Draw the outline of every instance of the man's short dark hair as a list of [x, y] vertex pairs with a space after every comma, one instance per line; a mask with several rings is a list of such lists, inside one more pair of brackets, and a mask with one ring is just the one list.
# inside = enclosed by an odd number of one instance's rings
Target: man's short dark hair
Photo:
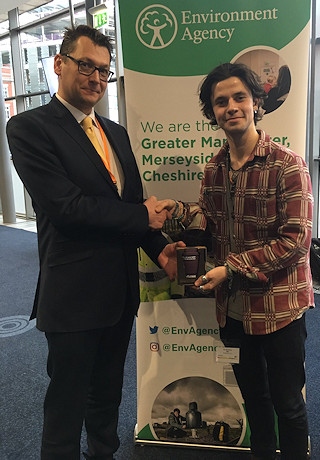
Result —
[[[252, 70], [244, 64], [240, 64], [224, 63], [214, 68], [205, 78], [201, 84], [199, 91], [199, 97], [203, 115], [210, 120], [210, 124], [214, 126], [218, 126], [213, 110], [212, 103], [212, 90], [214, 85], [219, 82], [234, 76], [239, 78], [252, 94], [253, 99], [257, 99], [259, 108], [263, 103], [265, 96], [260, 77]], [[254, 114], [255, 123], [262, 118], [261, 112], [259, 110]]]
[[76, 47], [77, 41], [80, 37], [84, 36], [89, 38], [95, 45], [107, 48], [109, 52], [111, 59], [112, 57], [112, 46], [109, 38], [96, 29], [91, 27], [87, 25], [78, 25], [77, 27], [71, 28], [66, 28], [60, 50], [60, 54], [66, 55], [72, 53]]

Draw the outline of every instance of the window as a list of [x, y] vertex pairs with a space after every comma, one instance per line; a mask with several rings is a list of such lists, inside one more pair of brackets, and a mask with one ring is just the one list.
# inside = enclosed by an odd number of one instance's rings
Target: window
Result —
[[49, 57], [54, 56], [58, 53], [58, 48], [60, 48], [56, 45], [49, 45], [48, 49]]
[[8, 14], [6, 13], [2, 14], [0, 14], [0, 35], [1, 35], [5, 34], [9, 32], [9, 22], [7, 18], [8, 18]]
[[[20, 14], [19, 18], [20, 26], [23, 26], [31, 23], [35, 21], [43, 18], [48, 17], [52, 14], [69, 8], [69, 0], [52, 0], [39, 7], [33, 9], [24, 13]], [[83, 3], [83, 0], [73, 0], [73, 6], [78, 4]]]
[[30, 85], [30, 74], [29, 69], [25, 69], [25, 76], [26, 86]]
[[38, 70], [39, 74], [39, 82], [41, 83], [45, 83], [45, 78], [43, 68], [39, 68]]
[[8, 121], [11, 116], [11, 110], [10, 106], [6, 104], [5, 107], [5, 113], [6, 121]]
[[2, 51], [1, 53], [1, 57], [2, 65], [5, 65], [10, 64], [10, 55], [9, 51]]
[[9, 97], [9, 93], [8, 86], [7, 84], [3, 84], [3, 97], [5, 98]]
[[0, 41], [0, 48], [1, 52], [0, 57], [0, 64], [2, 76], [3, 85], [4, 89], [4, 98], [10, 97], [14, 96], [14, 86], [13, 71], [11, 61], [11, 57], [10, 38], [5, 38]]
[[[31, 26], [24, 29], [20, 36], [20, 40], [23, 51], [24, 61], [23, 66], [25, 70], [25, 92], [34, 93], [41, 91], [48, 91], [47, 81], [44, 75], [42, 63], [42, 59], [54, 56], [59, 49], [63, 38], [63, 30], [70, 25], [70, 17], [66, 15], [58, 19], [50, 20], [44, 24]], [[27, 108], [36, 107], [41, 104], [41, 97], [38, 96], [38, 103], [33, 99], [27, 103]], [[81, 10], [77, 15], [77, 24], [81, 23], [85, 23], [85, 11]]]

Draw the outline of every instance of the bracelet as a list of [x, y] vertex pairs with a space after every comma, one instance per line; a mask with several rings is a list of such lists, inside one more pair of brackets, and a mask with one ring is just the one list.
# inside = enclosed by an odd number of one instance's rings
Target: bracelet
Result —
[[[175, 207], [172, 214], [172, 218], [176, 220], [180, 221], [183, 219], [185, 212], [184, 204], [182, 202], [178, 201], [175, 200]], [[182, 206], [182, 210], [181, 208]]]
[[178, 214], [178, 213], [180, 206], [178, 201], [174, 200], [175, 202], [175, 207], [172, 213], [172, 217], [173, 219], [177, 218]]
[[178, 218], [177, 216], [177, 220], [180, 222], [184, 220], [185, 218], [186, 213], [186, 209], [183, 203], [181, 203], [182, 205], [182, 212]]
[[228, 289], [231, 289], [232, 286], [233, 276], [234, 273], [233, 272], [229, 266], [227, 262], [225, 262], [224, 265], [226, 267], [227, 271], [227, 277], [228, 285]]
[[181, 201], [178, 201], [174, 200], [175, 202], [175, 206], [171, 216], [173, 220], [177, 221], [180, 227], [184, 230], [189, 226], [192, 221], [192, 217], [190, 211], [190, 207], [189, 203], [185, 203]]

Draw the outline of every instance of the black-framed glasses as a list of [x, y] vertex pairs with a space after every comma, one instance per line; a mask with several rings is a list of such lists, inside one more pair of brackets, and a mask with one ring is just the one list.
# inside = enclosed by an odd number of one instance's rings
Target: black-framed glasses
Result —
[[78, 65], [78, 72], [81, 74], [88, 76], [92, 75], [96, 70], [99, 72], [99, 76], [101, 81], [105, 82], [110, 81], [114, 74], [114, 72], [110, 71], [110, 70], [103, 67], [98, 67], [86, 61], [80, 60], [78, 60], [68, 54], [62, 54], [62, 56], [64, 56], [68, 58], [74, 62]]

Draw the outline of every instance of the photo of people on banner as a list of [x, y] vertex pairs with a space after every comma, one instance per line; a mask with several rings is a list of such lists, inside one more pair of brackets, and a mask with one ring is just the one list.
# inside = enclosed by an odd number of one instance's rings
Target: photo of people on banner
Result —
[[[243, 435], [244, 425], [242, 409], [227, 388], [215, 381], [204, 377], [186, 377], [173, 382], [161, 391], [154, 402], [152, 413], [153, 428], [159, 441], [185, 442], [193, 444], [223, 445], [236, 446]], [[172, 405], [176, 407], [172, 410]]]

